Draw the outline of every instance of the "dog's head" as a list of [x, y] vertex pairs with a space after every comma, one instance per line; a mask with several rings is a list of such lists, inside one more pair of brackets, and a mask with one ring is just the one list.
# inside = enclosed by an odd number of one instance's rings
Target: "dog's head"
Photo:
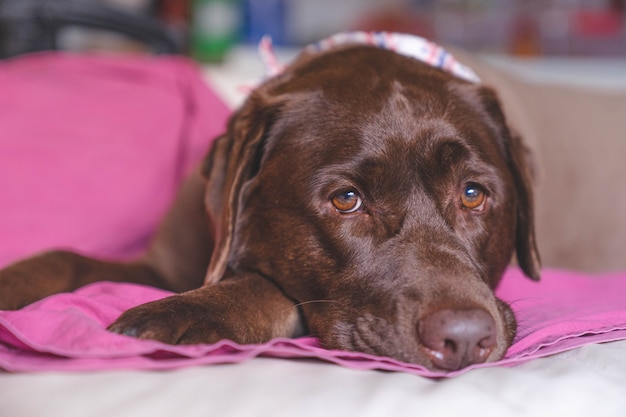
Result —
[[539, 263], [533, 231], [532, 199], [523, 145], [508, 129], [495, 94], [486, 87], [470, 83], [415, 60], [375, 47], [354, 46], [317, 54], [304, 54], [286, 71], [255, 90], [230, 122], [228, 133], [217, 141], [204, 166], [208, 179], [207, 206], [218, 239], [206, 282], [218, 282], [226, 271], [253, 271], [267, 277], [300, 307], [307, 327], [327, 347], [387, 356], [441, 370], [455, 370], [470, 364], [501, 359], [515, 334], [515, 322], [511, 309], [492, 294], [515, 250], [521, 267], [530, 278], [539, 279]]

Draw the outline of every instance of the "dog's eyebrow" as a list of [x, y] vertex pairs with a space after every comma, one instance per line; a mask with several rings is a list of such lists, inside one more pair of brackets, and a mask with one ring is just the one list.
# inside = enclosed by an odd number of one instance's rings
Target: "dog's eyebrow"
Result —
[[471, 149], [462, 141], [455, 138], [444, 138], [446, 139], [435, 140], [433, 141], [432, 150], [433, 154], [436, 156], [437, 162], [441, 163], [445, 162], [452, 163], [456, 163], [471, 156]]

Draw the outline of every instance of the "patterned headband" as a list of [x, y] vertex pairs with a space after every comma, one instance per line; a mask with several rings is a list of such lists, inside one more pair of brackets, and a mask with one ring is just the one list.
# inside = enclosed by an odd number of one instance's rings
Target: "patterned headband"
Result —
[[[338, 45], [357, 44], [364, 44], [390, 50], [428, 64], [446, 71], [460, 78], [470, 82], [477, 83], [481, 81], [473, 70], [457, 61], [453, 56], [440, 46], [421, 37], [413, 35], [388, 32], [341, 32], [306, 47], [306, 50], [319, 52], [329, 50]], [[259, 51], [268, 69], [269, 75], [275, 75], [281, 72], [284, 68], [277, 60], [272, 50], [270, 37], [264, 37], [259, 44]]]

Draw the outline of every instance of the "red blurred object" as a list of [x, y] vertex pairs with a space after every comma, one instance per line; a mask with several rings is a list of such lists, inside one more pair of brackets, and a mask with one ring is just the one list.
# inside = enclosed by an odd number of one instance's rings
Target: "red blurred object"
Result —
[[175, 24], [188, 23], [190, 16], [190, 6], [188, 0], [161, 0], [158, 9], [158, 16], [164, 21], [171, 24]]
[[511, 51], [514, 55], [521, 56], [535, 56], [541, 54], [540, 39], [539, 40], [540, 35], [535, 21], [526, 16], [520, 16], [514, 24], [512, 31], [512, 40]]
[[367, 16], [357, 21], [354, 26], [353, 30], [365, 31], [370, 32], [385, 31], [412, 34], [432, 39], [436, 35], [432, 23], [427, 19], [422, 17], [418, 14], [409, 10], [389, 10], [391, 11], [381, 12]]
[[573, 16], [573, 24], [575, 33], [585, 36], [596, 37], [611, 37], [622, 34], [624, 22], [622, 17], [618, 13], [610, 11], [582, 11]]

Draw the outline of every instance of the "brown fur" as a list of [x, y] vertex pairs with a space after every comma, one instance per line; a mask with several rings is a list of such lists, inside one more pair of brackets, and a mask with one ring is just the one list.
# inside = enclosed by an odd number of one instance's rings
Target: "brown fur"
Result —
[[[230, 121], [228, 132], [217, 140], [201, 169], [188, 180], [144, 258], [128, 265], [97, 261], [60, 251], [27, 260], [0, 271], [0, 308], [16, 308], [57, 291], [68, 291], [95, 280], [135, 281], [174, 290], [181, 294], [128, 310], [110, 328], [114, 332], [172, 343], [210, 343], [226, 337], [241, 343], [261, 343], [273, 337], [292, 337], [308, 333], [318, 336], [325, 347], [383, 355], [437, 369], [452, 370], [477, 362], [497, 360], [503, 356], [515, 333], [515, 321], [511, 309], [492, 294], [515, 250], [524, 273], [537, 280], [540, 268], [534, 233], [533, 200], [524, 144], [510, 131], [495, 93], [487, 87], [462, 81], [445, 72], [388, 51], [367, 47], [351, 47], [314, 56], [303, 55], [284, 73], [257, 88]], [[476, 334], [459, 336], [471, 346], [458, 354], [445, 351], [449, 336], [440, 334], [435, 319], [468, 321], [485, 328]], [[345, 215], [332, 205], [333, 195], [353, 189], [362, 197], [363, 209]], [[488, 198], [480, 210], [466, 209], [459, 200], [467, 184], [475, 184], [485, 191]], [[48, 284], [50, 268], [55, 268], [55, 285]]]

